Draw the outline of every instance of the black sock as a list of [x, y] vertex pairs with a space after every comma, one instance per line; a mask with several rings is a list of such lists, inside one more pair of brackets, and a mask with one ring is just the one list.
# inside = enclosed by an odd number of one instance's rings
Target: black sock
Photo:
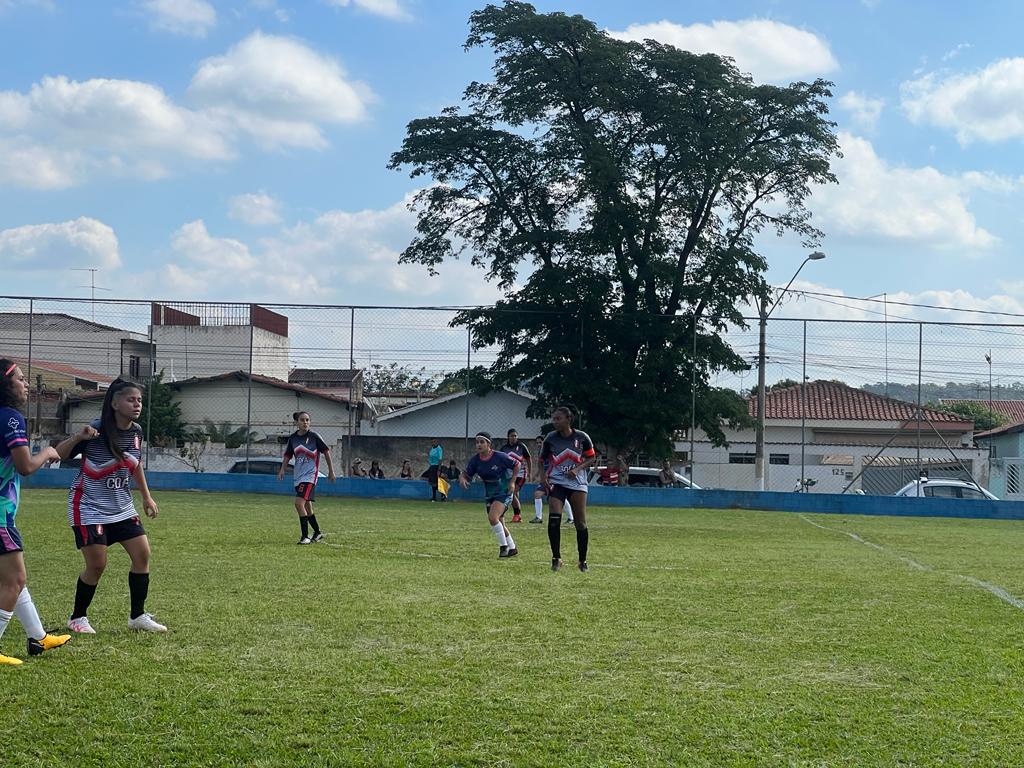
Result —
[[79, 577], [76, 587], [74, 606], [71, 618], [78, 618], [86, 616], [88, 608], [94, 596], [97, 586], [87, 584]]
[[577, 527], [576, 534], [580, 562], [586, 562], [587, 558], [588, 545], [589, 541], [589, 530], [585, 527]]
[[304, 516], [300, 516], [299, 519], [300, 523], [301, 535], [302, 538], [308, 538], [308, 518]]
[[144, 613], [144, 606], [148, 595], [149, 581], [149, 573], [136, 573], [130, 571], [128, 575], [131, 609], [130, 618], [136, 618]]
[[436, 486], [432, 486], [432, 501], [436, 501], [437, 497], [437, 488]]
[[548, 526], [547, 531], [553, 559], [560, 559], [560, 537], [561, 513], [549, 513]]
[[306, 519], [313, 530], [314, 535], [320, 535], [320, 530], [314, 514], [310, 514]]

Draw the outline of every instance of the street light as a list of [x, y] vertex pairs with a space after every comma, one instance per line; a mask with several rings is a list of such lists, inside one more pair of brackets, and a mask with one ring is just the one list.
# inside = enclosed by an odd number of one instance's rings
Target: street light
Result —
[[765, 491], [765, 467], [764, 444], [765, 414], [765, 373], [766, 351], [766, 329], [767, 319], [778, 305], [804, 266], [809, 261], [818, 261], [826, 258], [826, 254], [818, 250], [808, 255], [803, 261], [779, 295], [777, 299], [768, 308], [766, 299], [762, 299], [759, 305], [759, 337], [757, 411], [755, 458], [755, 477], [758, 491]]

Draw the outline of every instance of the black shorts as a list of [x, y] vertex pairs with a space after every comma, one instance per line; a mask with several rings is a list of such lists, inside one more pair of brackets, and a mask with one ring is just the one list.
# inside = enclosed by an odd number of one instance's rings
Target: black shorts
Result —
[[132, 518], [108, 524], [82, 525], [73, 527], [76, 543], [76, 548], [80, 549], [85, 546], [94, 545], [102, 545], [107, 546], [141, 536], [147, 535], [138, 516]]
[[19, 552], [23, 551], [23, 545], [20, 533], [16, 527], [12, 526], [0, 527], [0, 555], [15, 552]]
[[311, 502], [315, 502], [315, 488], [316, 484], [311, 482], [305, 482], [299, 483], [295, 486], [295, 496], [300, 497]]
[[554, 484], [549, 487], [548, 494], [549, 498], [554, 498], [564, 502], [570, 499], [573, 494], [578, 492], [582, 493], [586, 493], [585, 489], [571, 488], [556, 484]]

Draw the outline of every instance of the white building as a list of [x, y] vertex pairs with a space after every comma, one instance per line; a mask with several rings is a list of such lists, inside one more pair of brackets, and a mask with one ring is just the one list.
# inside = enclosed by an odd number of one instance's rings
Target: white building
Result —
[[[804, 477], [815, 481], [810, 492], [840, 493], [852, 482], [851, 490], [861, 489], [868, 493], [892, 493], [900, 479], [915, 480], [920, 454], [922, 471], [956, 474], [962, 463], [983, 486], [988, 480], [988, 453], [973, 446], [973, 423], [958, 416], [928, 408], [921, 409], [920, 433], [916, 405], [877, 395], [836, 382], [818, 381], [808, 383], [802, 392], [800, 385], [766, 393], [765, 417], [765, 488], [774, 491], [792, 491], [800, 485], [802, 456]], [[704, 487], [755, 490], [755, 431], [751, 429], [725, 431], [729, 447], [715, 447], [700, 430], [695, 436], [692, 480]], [[677, 454], [690, 453], [689, 441], [676, 443]], [[756, 396], [749, 399], [750, 417], [757, 418]]]
[[119, 376], [141, 379], [149, 375], [152, 348], [146, 335], [94, 322], [63, 313], [18, 312], [14, 313], [0, 313], [0, 337], [3, 355], [13, 359], [40, 361], [40, 367], [53, 368], [63, 366], [77, 369], [81, 372], [95, 374], [98, 381], [108, 381]]
[[[295, 430], [292, 413], [302, 410], [310, 411], [313, 428], [332, 449], [359, 423], [350, 414], [349, 402], [342, 398], [269, 377], [254, 375], [250, 378], [245, 372], [239, 371], [206, 377], [199, 377], [171, 383], [175, 401], [180, 404], [182, 417], [188, 429], [203, 429], [209, 421], [219, 428], [225, 425], [234, 430], [249, 424], [255, 441], [277, 443]], [[65, 430], [72, 434], [99, 417], [102, 400], [102, 392], [70, 398], [66, 407]]]
[[527, 416], [527, 410], [535, 399], [527, 393], [505, 388], [481, 396], [471, 393], [460, 392], [438, 397], [399, 409], [378, 417], [371, 423], [363, 423], [362, 434], [384, 437], [457, 438], [471, 437], [478, 431], [489, 431], [500, 445], [509, 429], [515, 429], [525, 441], [538, 435], [547, 420]]
[[219, 374], [231, 371], [250, 370], [257, 375], [267, 376], [287, 382], [289, 377], [289, 357], [288, 318], [256, 305], [156, 304], [151, 305], [151, 332], [156, 348], [156, 370], [164, 372], [165, 380], [174, 381]]

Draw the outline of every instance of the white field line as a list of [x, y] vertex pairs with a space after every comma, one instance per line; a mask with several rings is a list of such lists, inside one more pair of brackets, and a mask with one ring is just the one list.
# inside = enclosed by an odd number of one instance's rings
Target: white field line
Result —
[[[902, 561], [915, 570], [938, 573], [943, 573], [930, 566], [921, 563], [877, 544], [866, 540], [854, 533], [816, 523], [802, 514], [797, 515], [806, 522], [819, 529], [844, 535], [856, 541]], [[1015, 608], [1024, 610], [1024, 601], [1016, 597], [1000, 586], [966, 575], [952, 573], [948, 575], [953, 578], [983, 589]]]

